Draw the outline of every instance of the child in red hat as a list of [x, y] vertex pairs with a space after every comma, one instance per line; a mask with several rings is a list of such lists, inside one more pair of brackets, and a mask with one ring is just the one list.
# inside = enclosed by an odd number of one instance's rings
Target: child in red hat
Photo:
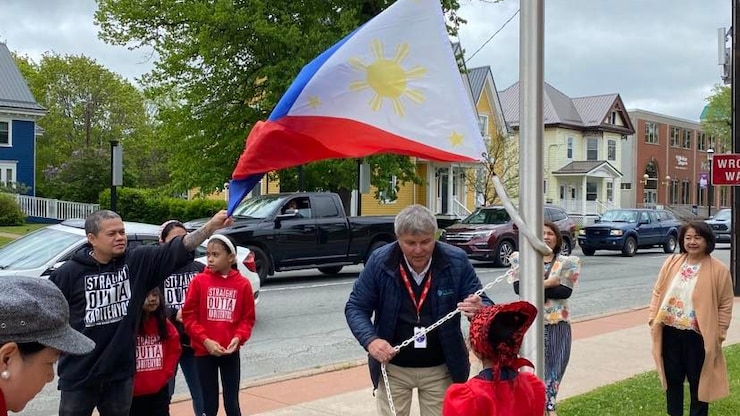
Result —
[[529, 302], [519, 301], [506, 304], [500, 304], [482, 308], [470, 322], [470, 343], [475, 354], [482, 362], [484, 369], [475, 377], [462, 384], [454, 384], [448, 388], [444, 399], [443, 416], [543, 416], [545, 406], [545, 387], [543, 382], [530, 372], [518, 370], [523, 366], [534, 367], [531, 362], [518, 356], [523, 337], [537, 315], [537, 309]]

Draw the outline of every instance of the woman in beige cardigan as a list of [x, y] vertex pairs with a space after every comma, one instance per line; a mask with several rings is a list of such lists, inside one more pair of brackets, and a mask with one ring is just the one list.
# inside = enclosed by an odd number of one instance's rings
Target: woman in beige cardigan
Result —
[[663, 264], [653, 291], [649, 312], [649, 320], [653, 342], [653, 354], [663, 386], [666, 391], [667, 413], [672, 416], [683, 415], [683, 401], [684, 381], [688, 379], [691, 395], [690, 416], [708, 415], [708, 403], [729, 395], [728, 373], [721, 346], [725, 338], [732, 317], [733, 291], [729, 270], [723, 263], [711, 256], [715, 243], [714, 235], [706, 222], [692, 221], [682, 226], [679, 237], [680, 254], [671, 256]]

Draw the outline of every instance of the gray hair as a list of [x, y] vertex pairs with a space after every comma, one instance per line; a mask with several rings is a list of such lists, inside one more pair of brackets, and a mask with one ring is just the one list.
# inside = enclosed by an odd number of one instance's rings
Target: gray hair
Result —
[[90, 234], [97, 235], [100, 231], [100, 225], [103, 220], [113, 219], [117, 219], [121, 220], [120, 215], [113, 211], [109, 210], [101, 210], [94, 212], [87, 217], [85, 221], [85, 233]]
[[415, 204], [406, 207], [396, 215], [394, 223], [394, 230], [397, 237], [405, 235], [436, 234], [438, 228], [436, 219], [434, 215], [429, 209], [421, 205]]

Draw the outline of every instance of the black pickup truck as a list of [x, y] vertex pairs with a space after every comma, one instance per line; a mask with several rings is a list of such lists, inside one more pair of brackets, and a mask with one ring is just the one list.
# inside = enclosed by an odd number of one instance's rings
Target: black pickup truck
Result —
[[[249, 248], [254, 253], [257, 272], [262, 283], [277, 271], [283, 271], [316, 268], [324, 274], [337, 274], [344, 266], [363, 263], [375, 249], [395, 240], [393, 225], [394, 218], [389, 216], [347, 217], [340, 197], [336, 193], [320, 192], [269, 194], [246, 199], [234, 210], [234, 224], [217, 232], [230, 236], [236, 244]], [[185, 224], [188, 229], [195, 229], [204, 223], [206, 219], [192, 221]]]

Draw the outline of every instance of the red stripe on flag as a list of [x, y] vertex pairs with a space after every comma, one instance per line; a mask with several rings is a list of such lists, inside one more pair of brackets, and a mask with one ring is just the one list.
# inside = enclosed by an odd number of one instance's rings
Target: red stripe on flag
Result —
[[241, 156], [232, 175], [233, 179], [242, 179], [248, 176], [296, 166], [320, 160], [335, 158], [356, 158], [379, 154], [400, 154], [438, 161], [474, 163], [478, 161], [467, 157], [452, 153], [405, 138], [357, 121], [342, 118], [311, 116], [285, 116], [276, 121], [257, 122], [247, 138], [245, 150]]

